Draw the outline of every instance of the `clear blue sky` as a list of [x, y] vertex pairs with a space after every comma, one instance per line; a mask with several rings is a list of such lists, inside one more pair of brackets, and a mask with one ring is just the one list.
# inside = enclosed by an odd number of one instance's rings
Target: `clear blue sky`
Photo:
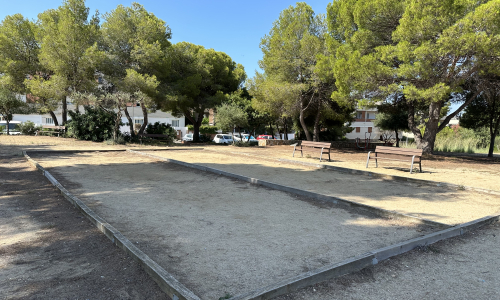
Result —
[[[185, 41], [224, 52], [231, 56], [234, 61], [243, 65], [249, 77], [253, 77], [255, 72], [258, 68], [258, 62], [262, 57], [262, 53], [259, 47], [260, 39], [269, 32], [274, 21], [278, 18], [281, 11], [291, 5], [295, 5], [296, 1], [286, 0], [260, 0], [248, 1], [226, 0], [187, 0], [183, 1], [157, 0], [142, 0], [137, 2], [143, 5], [147, 10], [163, 20], [168, 24], [172, 32], [172, 43]], [[62, 4], [62, 0], [0, 0], [0, 19], [3, 20], [8, 15], [19, 13], [30, 19], [36, 19], [38, 14], [48, 9], [56, 8]], [[133, 1], [105, 0], [87, 0], [86, 5], [90, 8], [91, 14], [97, 9], [102, 14], [111, 11], [119, 4], [130, 6]], [[326, 6], [332, 0], [311, 0], [306, 2], [312, 7], [316, 14], [326, 14]]]

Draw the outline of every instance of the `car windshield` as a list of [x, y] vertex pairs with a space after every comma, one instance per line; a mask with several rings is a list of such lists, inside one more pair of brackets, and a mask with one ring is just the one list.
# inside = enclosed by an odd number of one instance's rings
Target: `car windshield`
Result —
[[[9, 126], [9, 130], [12, 130], [10, 131], [17, 129], [17, 127], [18, 123], [10, 123]], [[0, 126], [3, 126], [5, 131], [7, 128], [7, 124], [5, 123], [1, 123]]]
[[223, 136], [225, 140], [226, 139], [232, 139], [232, 137], [230, 136], [225, 136], [227, 135]]

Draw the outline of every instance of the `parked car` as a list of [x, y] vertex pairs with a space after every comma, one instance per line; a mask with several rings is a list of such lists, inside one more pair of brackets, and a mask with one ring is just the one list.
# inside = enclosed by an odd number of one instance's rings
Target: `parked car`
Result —
[[257, 143], [258, 141], [258, 140], [248, 134], [242, 134], [243, 141], [246, 142], [252, 142]]
[[214, 137], [213, 142], [221, 144], [219, 143], [228, 144], [233, 143], [233, 140], [231, 135], [223, 134], [218, 134]]
[[[12, 135], [20, 135], [21, 133], [17, 127], [21, 122], [19, 121], [10, 121], [9, 124], [9, 134]], [[1, 134], [7, 134], [7, 122], [5, 121], [0, 121], [0, 128], [4, 128], [3, 129], [0, 133]]]
[[271, 135], [259, 135], [257, 138], [257, 140], [272, 139], [273, 139], [275, 138]]
[[185, 135], [182, 137], [183, 142], [184, 141], [193, 141], [193, 134], [190, 133]]

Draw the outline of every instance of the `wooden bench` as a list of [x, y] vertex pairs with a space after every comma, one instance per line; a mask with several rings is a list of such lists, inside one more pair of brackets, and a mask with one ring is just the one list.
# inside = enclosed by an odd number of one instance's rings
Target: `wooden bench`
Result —
[[172, 138], [168, 135], [158, 134], [148, 134], [142, 133], [144, 134], [138, 134], [141, 146], [143, 143], [143, 139], [152, 139], [162, 141], [160, 140], [165, 140], [169, 142], [171, 142]]
[[[378, 167], [378, 159], [383, 159], [401, 161], [411, 161], [410, 174], [412, 173], [414, 163], [419, 162], [420, 172], [422, 172], [421, 161], [422, 153], [422, 149], [411, 149], [394, 147], [380, 146], [376, 146], [373, 157], [376, 163], [376, 167]], [[368, 152], [368, 157], [366, 165], [366, 168], [368, 168], [369, 161], [372, 153], [372, 151]]]
[[[57, 134], [58, 138], [59, 137], [61, 132], [62, 134], [66, 129], [66, 127], [65, 126], [47, 125], [42, 125], [42, 130], [38, 130], [35, 134], [35, 136], [37, 136], [43, 134], [51, 134], [49, 135]], [[44, 129], [52, 129], [50, 130], [43, 130]]]
[[300, 147], [301, 157], [303, 157], [303, 151], [308, 151], [313, 152], [320, 153], [320, 163], [322, 158], [323, 153], [328, 154], [328, 161], [331, 161], [330, 156], [331, 143], [320, 142], [302, 141], [300, 146], [295, 145], [294, 144], [294, 149], [292, 157], [294, 157], [294, 154], [298, 146], [299, 147]]

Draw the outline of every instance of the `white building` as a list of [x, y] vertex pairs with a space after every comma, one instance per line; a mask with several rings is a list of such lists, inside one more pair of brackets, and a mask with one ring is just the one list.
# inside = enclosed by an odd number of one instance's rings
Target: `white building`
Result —
[[356, 116], [355, 121], [350, 125], [355, 129], [351, 132], [346, 134], [346, 138], [353, 140], [358, 138], [363, 139], [368, 139], [372, 140], [379, 139], [382, 133], [379, 128], [374, 126], [373, 121], [377, 113], [377, 108], [358, 108], [356, 112]]
[[[183, 117], [178, 118], [168, 113], [160, 111], [157, 111], [153, 113], [148, 113], [148, 123], [153, 124], [157, 122], [169, 124], [178, 132], [178, 137], [179, 139], [187, 133], [187, 128], [185, 125], [185, 118]], [[12, 120], [22, 122], [31, 121], [39, 126], [48, 125], [54, 125], [53, 117], [48, 113], [44, 114], [13, 114]], [[135, 124], [143, 124], [144, 118], [141, 107], [132, 105], [127, 108], [129, 114]], [[58, 109], [53, 111], [60, 125], [62, 122], [62, 106], [60, 105]], [[130, 126], [125, 125], [120, 128], [121, 133], [126, 133], [130, 132]], [[67, 108], [74, 111], [77, 107], [69, 102], [68, 103]], [[123, 112], [122, 115], [122, 122], [128, 125], [128, 120]], [[83, 106], [79, 106], [79, 111], [83, 113], [84, 111]], [[26, 101], [26, 97], [22, 96], [22, 100]], [[70, 118], [69, 113], [68, 115], [68, 121]]]

